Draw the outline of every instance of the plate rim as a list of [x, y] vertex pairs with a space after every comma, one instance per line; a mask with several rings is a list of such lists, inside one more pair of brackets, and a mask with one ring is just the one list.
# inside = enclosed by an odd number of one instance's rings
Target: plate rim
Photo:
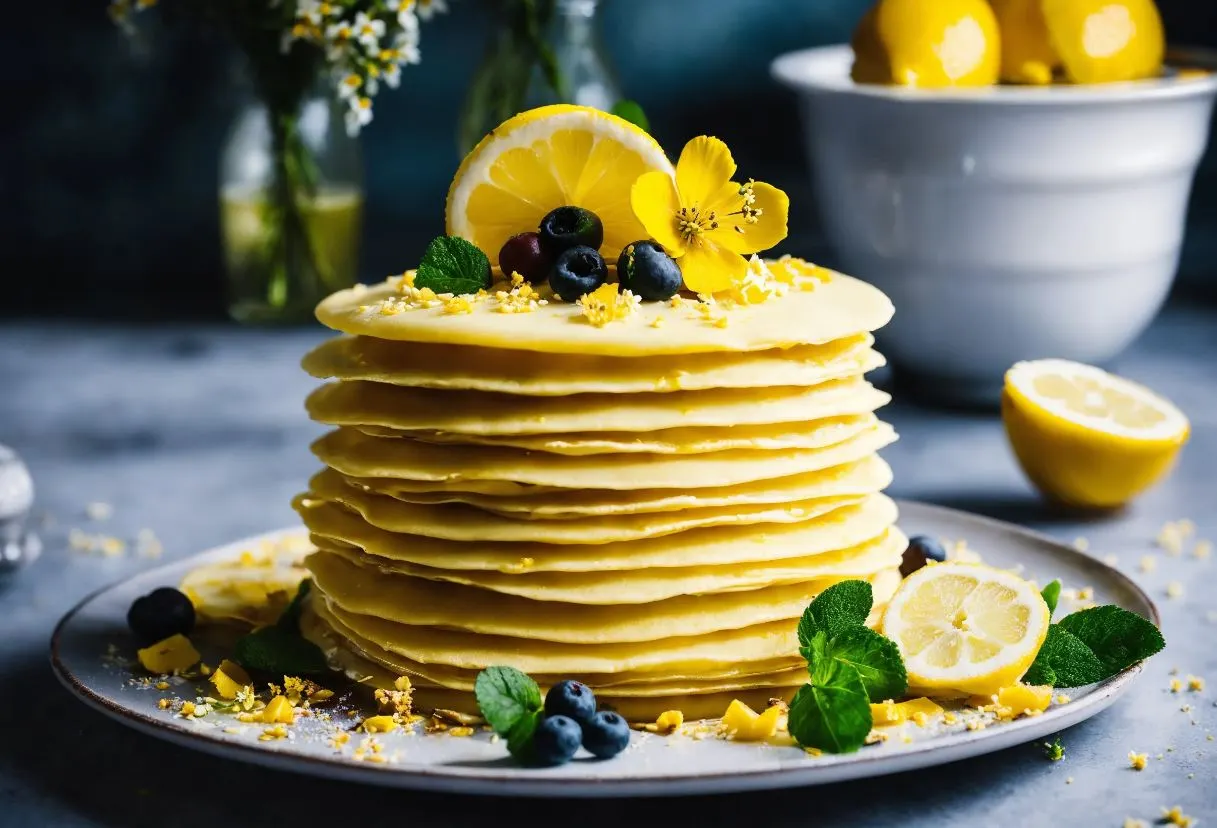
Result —
[[[1050, 733], [1067, 728], [1103, 711], [1115, 701], [1145, 668], [1142, 661], [1101, 683], [1085, 697], [1040, 716], [1005, 723], [998, 729], [961, 733], [945, 745], [932, 738], [893, 753], [864, 756], [839, 764], [786, 767], [607, 778], [572, 778], [543, 775], [504, 777], [499, 770], [413, 764], [384, 765], [354, 762], [344, 756], [324, 757], [268, 749], [227, 739], [209, 733], [168, 726], [160, 719], [110, 700], [84, 683], [66, 664], [59, 649], [66, 631], [74, 619], [100, 596], [136, 579], [202, 558], [229, 552], [229, 548], [300, 532], [300, 527], [286, 527], [225, 543], [192, 555], [118, 579], [88, 593], [68, 610], [55, 625], [50, 640], [50, 667], [61, 685], [89, 707], [137, 731], [171, 743], [213, 755], [237, 756], [253, 764], [322, 777], [407, 789], [525, 797], [677, 796], [801, 787], [898, 773], [920, 766], [927, 753], [937, 757], [932, 764], [937, 765], [1001, 750], [1039, 738], [1024, 732]], [[1158, 608], [1148, 594], [1124, 573], [1044, 533], [998, 519], [926, 502], [896, 499], [902, 513], [908, 509], [951, 520], [978, 523], [995, 532], [1011, 533], [1039, 544], [1045, 544], [1104, 570], [1106, 575], [1144, 604], [1156, 626], [1162, 625]]]

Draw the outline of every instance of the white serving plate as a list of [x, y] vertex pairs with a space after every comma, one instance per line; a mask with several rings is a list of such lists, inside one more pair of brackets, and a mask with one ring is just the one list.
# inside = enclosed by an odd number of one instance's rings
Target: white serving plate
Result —
[[[849, 755], [812, 757], [795, 748], [635, 733], [627, 752], [609, 762], [584, 758], [554, 769], [521, 768], [484, 731], [470, 737], [397, 733], [378, 735], [388, 762], [375, 765], [352, 756], [362, 736], [354, 733], [340, 750], [329, 743], [336, 724], [359, 721], [336, 715], [332, 723], [298, 719], [288, 740], [258, 741], [263, 725], [244, 725], [221, 713], [190, 721], [156, 706], [165, 693], [132, 682], [133, 670], [104, 657], [112, 643], [128, 658], [135, 653], [124, 620], [131, 601], [160, 585], [176, 585], [187, 571], [205, 562], [228, 558], [262, 542], [299, 532], [294, 528], [246, 539], [146, 572], [87, 597], [62, 619], [51, 638], [51, 663], [60, 681], [85, 703], [136, 730], [228, 760], [377, 785], [457, 793], [548, 797], [673, 796], [806, 786], [905, 771], [951, 762], [1044, 738], [1095, 715], [1114, 702], [1141, 670], [1140, 664], [1097, 686], [1069, 691], [1073, 700], [1037, 716], [969, 731], [962, 726], [893, 729], [892, 738]], [[1157, 622], [1158, 614], [1150, 599], [1126, 576], [1073, 548], [1020, 527], [935, 506], [902, 501], [900, 525], [908, 533], [964, 540], [992, 566], [1023, 567], [1024, 575], [1042, 582], [1058, 577], [1068, 586], [1092, 586], [1098, 603], [1115, 603]], [[173, 694], [193, 698], [194, 682], [172, 687]], [[913, 738], [909, 743], [898, 738], [903, 731]]]

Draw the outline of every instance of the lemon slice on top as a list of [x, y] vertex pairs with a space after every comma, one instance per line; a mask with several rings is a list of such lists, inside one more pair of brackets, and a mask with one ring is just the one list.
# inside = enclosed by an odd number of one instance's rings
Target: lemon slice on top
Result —
[[1002, 408], [1006, 432], [1017, 459], [1031, 481], [1046, 495], [1067, 504], [1095, 508], [1109, 508], [1121, 505], [1166, 475], [1191, 432], [1187, 418], [1173, 404], [1143, 386], [1090, 366], [1063, 360], [1041, 360], [1017, 363], [1006, 374]]
[[630, 201], [631, 186], [642, 173], [659, 170], [673, 176], [674, 168], [657, 142], [645, 131], [619, 117], [592, 108], [569, 105], [552, 105], [526, 111], [499, 125], [470, 152], [459, 167], [448, 194], [446, 209], [446, 233], [467, 238], [496, 262], [501, 246], [514, 234], [536, 230], [542, 218], [554, 208], [570, 205], [586, 208], [600, 217], [605, 233], [601, 252], [607, 262], [615, 262], [622, 248], [649, 235], [634, 215]]
[[910, 688], [928, 695], [991, 695], [1021, 679], [1034, 660], [1046, 636], [1051, 617], [1046, 604], [1034, 585], [1012, 573], [973, 563], [949, 562], [929, 565], [908, 576], [890, 602], [882, 619], [882, 632], [897, 643], [907, 667]]

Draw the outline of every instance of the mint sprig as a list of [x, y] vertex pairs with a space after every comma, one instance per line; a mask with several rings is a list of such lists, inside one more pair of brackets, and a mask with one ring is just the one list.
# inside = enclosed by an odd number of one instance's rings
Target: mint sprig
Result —
[[329, 667], [322, 651], [300, 634], [299, 623], [304, 601], [311, 591], [311, 579], [304, 579], [299, 584], [296, 594], [274, 625], [255, 630], [238, 639], [234, 647], [234, 659], [243, 667], [249, 670], [286, 675], [310, 675], [328, 672]]
[[873, 605], [872, 585], [865, 581], [851, 580], [838, 583], [817, 596], [804, 612], [798, 627], [801, 654], [807, 659], [811, 681], [797, 692], [790, 705], [789, 732], [801, 745], [836, 753], [853, 752], [863, 745], [872, 725], [870, 702], [902, 696], [907, 690], [907, 672], [895, 642], [864, 626]]
[[1164, 637], [1155, 625], [1138, 615], [1113, 605], [1105, 605], [1072, 613], [1050, 627], [1045, 641], [1023, 681], [1030, 684], [1047, 684], [1063, 688], [1078, 687], [1105, 680], [1162, 650], [1165, 645]]
[[472, 243], [460, 237], [442, 236], [431, 240], [415, 274], [414, 287], [430, 289], [436, 293], [472, 294], [491, 286], [490, 262], [485, 253]]
[[504, 666], [491, 666], [481, 671], [475, 681], [475, 697], [483, 717], [497, 735], [506, 739], [509, 752], [517, 758], [524, 759], [530, 755], [534, 733], [542, 715], [543, 701], [539, 687], [531, 677], [515, 668]]
[[831, 661], [821, 667], [815, 681], [800, 688], [790, 703], [788, 718], [788, 730], [803, 747], [812, 747], [834, 753], [853, 752], [863, 745], [872, 727], [872, 716], [867, 695], [857, 671], [842, 662]]

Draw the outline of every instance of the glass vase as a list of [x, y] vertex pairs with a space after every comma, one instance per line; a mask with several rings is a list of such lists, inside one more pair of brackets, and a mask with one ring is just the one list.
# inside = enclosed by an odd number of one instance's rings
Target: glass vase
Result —
[[228, 283], [229, 313], [237, 321], [256, 324], [295, 323], [311, 320], [316, 304], [330, 293], [357, 283], [363, 204], [361, 143], [346, 132], [341, 105], [328, 78], [319, 73], [312, 87], [295, 101], [271, 103], [253, 92], [234, 121], [222, 153], [220, 169], [220, 223]]
[[530, 108], [553, 103], [569, 103], [609, 110], [623, 97], [600, 36], [598, 12], [602, 5], [601, 0], [506, 0], [499, 5], [499, 25], [472, 82], [463, 105], [458, 127], [458, 148], [463, 155], [496, 126], [516, 114]]

